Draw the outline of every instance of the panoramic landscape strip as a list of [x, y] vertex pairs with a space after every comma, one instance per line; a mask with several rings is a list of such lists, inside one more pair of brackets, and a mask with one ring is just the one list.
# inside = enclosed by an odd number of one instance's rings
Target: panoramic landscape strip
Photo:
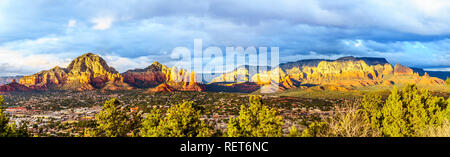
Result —
[[[431, 76], [421, 69], [414, 69], [400, 65], [392, 65], [383, 58], [358, 57], [345, 57], [334, 60], [300, 60], [296, 62], [283, 63], [275, 67], [266, 67], [261, 71], [255, 66], [246, 65], [237, 67], [235, 70], [221, 74], [210, 82], [198, 82], [196, 73], [175, 67], [170, 68], [157, 62], [144, 69], [129, 70], [120, 74], [100, 56], [92, 53], [86, 53], [75, 59], [65, 68], [57, 67], [17, 79], [12, 79], [10, 83], [0, 86], [2, 107], [1, 135], [9, 137], [33, 136], [94, 137], [275, 137], [406, 137], [449, 136], [450, 100], [448, 96], [450, 81]], [[260, 73], [249, 74], [251, 68]]]
[[[118, 0], [114, 1], [96, 0], [57, 1], [53, 0], [0, 0], [0, 144], [42, 143], [107, 144], [149, 144], [143, 147], [179, 152], [198, 151], [209, 154], [222, 151], [237, 152], [276, 152], [286, 150], [288, 146], [298, 147], [291, 151], [312, 151], [300, 144], [318, 148], [320, 153], [335, 151], [314, 144], [340, 144], [421, 143], [437, 143], [449, 141], [445, 138], [413, 138], [418, 137], [450, 137], [450, 0], [251, 0], [247, 1], [235, 0]], [[346, 137], [383, 137], [379, 138], [350, 138]]]

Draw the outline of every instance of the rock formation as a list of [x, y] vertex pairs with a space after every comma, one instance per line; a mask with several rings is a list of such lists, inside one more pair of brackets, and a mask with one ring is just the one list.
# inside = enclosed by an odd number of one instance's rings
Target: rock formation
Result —
[[113, 68], [107, 65], [106, 61], [103, 60], [100, 56], [90, 53], [86, 53], [72, 61], [67, 68], [56, 67], [52, 69], [39, 72], [39, 73], [30, 76], [26, 76], [20, 79], [19, 83], [31, 88], [40, 89], [44, 90], [49, 89], [77, 90], [79, 91], [88, 90], [101, 89], [107, 86], [106, 90], [124, 90], [132, 88], [123, 82], [123, 77]]
[[[281, 91], [286, 89], [299, 87], [299, 85], [306, 84], [334, 87], [333, 89], [338, 89], [347, 90], [347, 87], [356, 87], [382, 85], [389, 85], [409, 83], [428, 85], [440, 85], [444, 84], [443, 80], [426, 75], [422, 76], [415, 72], [411, 68], [397, 64], [394, 67], [383, 58], [376, 58], [364, 57], [360, 58], [352, 57], [345, 57], [335, 60], [308, 60], [285, 63], [268, 71], [263, 71], [253, 75], [249, 74], [247, 69], [242, 66], [233, 71], [224, 74], [218, 77], [214, 78], [212, 83], [222, 82], [229, 86], [234, 83], [241, 83], [244, 81], [253, 82], [269, 91]], [[239, 80], [240, 77], [245, 79]]]
[[78, 91], [99, 89], [104, 90], [129, 90], [135, 88], [150, 88], [149, 92], [174, 91], [206, 91], [252, 92], [261, 89], [261, 92], [265, 92], [281, 91], [293, 88], [308, 88], [314, 86], [319, 89], [340, 90], [346, 91], [352, 88], [370, 86], [389, 86], [399, 84], [415, 83], [419, 85], [436, 86], [445, 85], [444, 80], [430, 76], [425, 72], [420, 72], [420, 69], [414, 69], [398, 64], [393, 66], [383, 58], [357, 57], [343, 57], [336, 60], [311, 59], [294, 62], [283, 63], [276, 67], [260, 66], [241, 66], [230, 72], [222, 74], [217, 77], [212, 79], [212, 82], [206, 85], [198, 82], [196, 73], [174, 67], [170, 68], [157, 62], [143, 69], [130, 70], [120, 75], [114, 68], [107, 65], [106, 61], [99, 56], [91, 53], [86, 53], [72, 61], [67, 68], [55, 67], [49, 70], [45, 70], [30, 76], [24, 76], [18, 83], [14, 81], [8, 84], [0, 86], [0, 91], [4, 92], [13, 91], [50, 90], [78, 90]]
[[67, 78], [67, 69], [61, 68], [57, 66], [49, 70], [45, 70], [30, 76], [25, 76], [19, 80], [19, 83], [26, 86], [31, 87], [31, 86], [38, 89], [46, 89], [48, 88], [60, 86], [66, 82]]
[[140, 69], [130, 70], [122, 74], [124, 78], [124, 82], [125, 82], [135, 87], [140, 88], [149, 88], [157, 86], [162, 85], [159, 89], [160, 89], [166, 86], [170, 86], [170, 88], [181, 91], [204, 91], [205, 89], [204, 85], [198, 83], [196, 77], [196, 72], [188, 72], [183, 69], [179, 69], [176, 67], [168, 68], [168, 67], [157, 62], [154, 62], [153, 64], [144, 69]]

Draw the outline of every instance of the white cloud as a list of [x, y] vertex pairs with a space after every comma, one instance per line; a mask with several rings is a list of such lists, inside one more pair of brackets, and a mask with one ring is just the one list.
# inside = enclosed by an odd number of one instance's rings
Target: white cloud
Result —
[[69, 20], [69, 21], [67, 25], [68, 27], [72, 27], [76, 26], [76, 23], [77, 21], [73, 19]]
[[450, 67], [448, 68], [426, 68], [423, 70], [430, 71], [446, 71], [450, 72]]
[[90, 21], [93, 22], [95, 25], [91, 28], [98, 30], [105, 30], [110, 28], [115, 19], [112, 17], [96, 17], [98, 18], [94, 18]]
[[356, 44], [355, 42], [354, 45], [355, 47], [359, 47], [362, 46], [362, 41], [361, 40], [357, 40]]
[[450, 1], [446, 0], [411, 0], [412, 4], [419, 10], [423, 12], [427, 15], [434, 16], [439, 16], [439, 13], [442, 12], [443, 9], [448, 9], [449, 6], [450, 8]]
[[28, 55], [24, 52], [19, 51], [15, 51], [0, 49], [0, 58], [5, 58], [0, 60], [0, 76], [26, 75], [33, 74], [42, 70], [47, 70], [56, 66], [64, 67], [68, 65], [67, 58], [62, 55], [48, 54], [32, 54]]
[[[65, 2], [55, 8], [51, 0], [45, 3], [32, 3], [24, 1], [9, 1], [9, 5], [1, 5], [6, 0], [0, 0], [0, 48], [12, 52], [22, 52], [24, 57], [34, 54], [64, 54], [70, 57], [75, 57], [85, 52], [105, 54], [113, 52], [118, 54], [108, 62], [119, 71], [135, 68], [144, 68], [156, 60], [170, 65], [170, 53], [174, 47], [181, 46], [191, 48], [194, 38], [203, 38], [204, 47], [211, 46], [223, 47], [228, 46], [280, 46], [280, 59], [292, 61], [297, 59], [316, 58], [335, 58], [345, 55], [386, 57], [394, 62], [399, 62], [403, 64], [424, 63], [428, 66], [449, 66], [450, 56], [445, 57], [450, 47], [448, 38], [450, 31], [450, 0], [394, 0], [390, 1], [368, 0], [364, 1], [354, 0], [331, 1], [327, 0], [288, 0], [272, 1], [258, 0], [258, 4], [236, 0], [200, 1], [196, 3], [189, 1], [143, 1], [137, 0], [132, 2], [114, 1], [97, 1], [85, 0]], [[406, 41], [411, 43], [411, 49], [403, 48], [406, 43], [397, 41]], [[413, 50], [420, 47], [432, 50]], [[140, 58], [138, 57], [152, 55], [153, 58]], [[413, 43], [417, 41], [425, 47]], [[311, 50], [317, 54], [308, 54]]]

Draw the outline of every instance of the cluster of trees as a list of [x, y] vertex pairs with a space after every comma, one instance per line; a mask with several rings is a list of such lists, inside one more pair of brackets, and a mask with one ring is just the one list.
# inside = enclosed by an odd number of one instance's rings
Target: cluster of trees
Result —
[[380, 95], [365, 95], [359, 106], [344, 113], [337, 114], [320, 122], [314, 122], [300, 135], [306, 137], [320, 137], [327, 136], [342, 137], [355, 136], [359, 137], [363, 136], [370, 137], [380, 136], [385, 137], [413, 137], [436, 136], [450, 136], [450, 98], [446, 100], [442, 97], [431, 96], [431, 93], [427, 90], [419, 90], [416, 85], [408, 85], [401, 90], [394, 88], [385, 102]]
[[1, 95], [0, 98], [0, 137], [28, 137], [29, 135], [26, 130], [26, 125], [23, 125], [19, 127], [14, 123], [10, 123], [9, 118], [4, 112], [5, 108], [2, 106], [4, 101], [3, 97]]
[[263, 104], [260, 96], [250, 96], [250, 105], [242, 105], [240, 113], [238, 117], [230, 119], [228, 126], [227, 132], [224, 134], [217, 130], [214, 130], [213, 127], [201, 118], [201, 111], [195, 103], [191, 101], [185, 101], [179, 104], [173, 105], [163, 114], [160, 109], [154, 109], [142, 119], [140, 113], [136, 112], [129, 112], [129, 108], [121, 107], [120, 103], [116, 98], [106, 101], [101, 111], [96, 116], [96, 128], [85, 129], [84, 137], [122, 137], [127, 136], [136, 137], [201, 137], [220, 136], [237, 137], [241, 136], [248, 137], [278, 137], [282, 136], [282, 130], [283, 120], [281, 116], [278, 116], [275, 109], [270, 109]]

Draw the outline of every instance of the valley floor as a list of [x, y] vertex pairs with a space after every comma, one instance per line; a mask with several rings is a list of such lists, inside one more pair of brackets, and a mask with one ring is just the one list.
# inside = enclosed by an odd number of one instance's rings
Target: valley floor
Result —
[[[151, 108], [158, 108], [164, 111], [173, 104], [177, 104], [186, 101], [194, 101], [201, 110], [202, 119], [206, 120], [217, 130], [225, 132], [230, 117], [238, 116], [241, 104], [248, 104], [248, 97], [253, 94], [235, 93], [211, 92], [171, 92], [147, 93], [142, 90], [133, 90], [131, 91], [113, 91], [109, 92], [93, 91], [76, 92], [62, 91], [51, 91], [35, 93], [11, 93], [4, 95], [6, 112], [16, 124], [27, 124], [28, 130], [37, 136], [79, 136], [83, 133], [84, 129], [95, 126], [95, 116], [101, 109], [104, 102], [112, 98], [117, 98], [124, 105], [129, 105], [132, 109], [145, 114], [150, 112]], [[275, 94], [263, 94], [263, 102], [271, 108], [276, 108], [278, 112], [283, 118], [285, 122], [283, 129], [284, 134], [289, 134], [288, 128], [294, 124], [299, 128], [303, 129], [313, 121], [319, 120], [321, 116], [326, 116], [335, 111], [336, 107], [349, 106], [359, 101], [362, 95], [367, 94], [367, 92], [359, 91], [350, 91], [344, 92], [340, 91], [320, 90], [315, 91], [296, 89], [292, 89], [287, 91]], [[436, 95], [448, 97], [448, 93], [444, 92], [437, 92]], [[384, 95], [388, 95], [390, 91], [384, 91], [380, 90]]]

